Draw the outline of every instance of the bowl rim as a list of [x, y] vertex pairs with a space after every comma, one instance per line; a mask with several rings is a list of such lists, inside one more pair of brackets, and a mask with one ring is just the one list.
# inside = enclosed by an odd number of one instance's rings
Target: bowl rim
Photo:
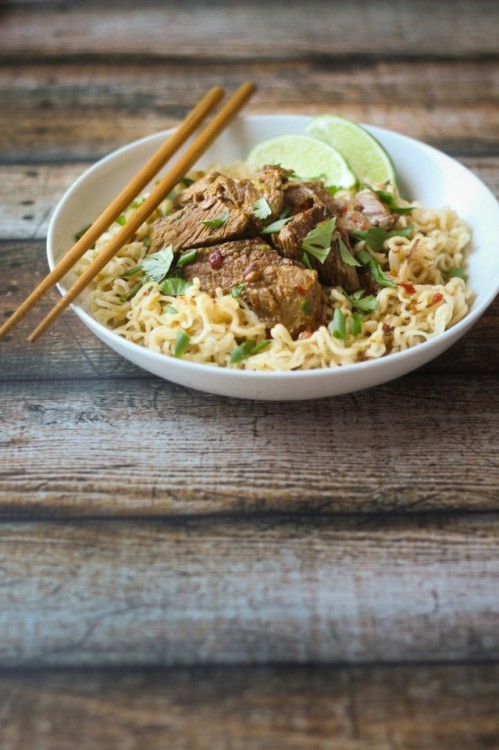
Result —
[[[172, 363], [177, 369], [200, 374], [208, 372], [230, 379], [247, 379], [253, 382], [281, 379], [292, 381], [295, 385], [299, 380], [319, 380], [332, 378], [336, 372], [344, 376], [369, 370], [376, 372], [389, 364], [406, 363], [405, 371], [411, 371], [410, 363], [414, 359], [428, 361], [433, 358], [427, 355], [435, 348], [443, 351], [454, 343], [469, 328], [475, 324], [494, 300], [499, 292], [499, 278], [495, 286], [457, 323], [434, 338], [427, 340], [407, 349], [370, 360], [325, 368], [284, 371], [262, 371], [223, 367], [210, 363], [202, 363], [173, 357], [154, 351], [122, 337], [101, 323], [75, 301], [69, 306], [88, 328], [101, 331], [105, 338], [115, 342], [122, 349], [139, 354], [147, 360], [163, 364]], [[49, 267], [51, 271], [55, 264], [55, 236], [57, 225], [69, 199], [80, 187], [107, 163], [119, 158], [129, 151], [168, 136], [176, 128], [169, 128], [134, 140], [112, 151], [98, 160], [84, 171], [65, 192], [58, 203], [50, 220], [47, 233], [46, 252]], [[469, 169], [449, 155], [422, 141], [390, 129], [370, 124], [359, 123], [376, 137], [385, 135], [400, 139], [412, 147], [422, 148], [435, 158], [447, 160], [461, 169], [480, 186], [499, 207], [499, 202], [491, 190]], [[311, 119], [314, 115], [290, 113], [240, 115], [235, 121], [291, 120], [305, 122]], [[59, 281], [56, 286], [62, 295], [67, 288]]]

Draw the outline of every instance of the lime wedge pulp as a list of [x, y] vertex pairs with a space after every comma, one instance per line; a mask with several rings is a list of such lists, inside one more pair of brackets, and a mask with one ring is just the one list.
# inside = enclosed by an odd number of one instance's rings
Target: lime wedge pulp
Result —
[[323, 179], [327, 185], [349, 188], [356, 184], [356, 178], [344, 157], [335, 149], [322, 141], [308, 135], [296, 134], [289, 134], [276, 137], [262, 142], [255, 146], [246, 159], [246, 163], [249, 169], [253, 171], [266, 165], [279, 164], [284, 168], [292, 170], [295, 174], [304, 179]]
[[394, 166], [389, 156], [381, 144], [366, 130], [357, 123], [341, 116], [329, 114], [315, 116], [306, 127], [306, 132], [310, 135], [323, 141], [336, 149], [345, 157], [360, 183], [365, 183], [369, 185], [382, 184], [389, 182], [396, 186], [396, 178]]

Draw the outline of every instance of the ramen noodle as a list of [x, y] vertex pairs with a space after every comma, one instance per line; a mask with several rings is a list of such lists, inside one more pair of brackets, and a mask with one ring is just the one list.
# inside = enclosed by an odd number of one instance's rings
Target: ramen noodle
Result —
[[[374, 359], [410, 348], [441, 334], [462, 319], [471, 307], [472, 295], [461, 274], [453, 275], [451, 270], [463, 269], [471, 234], [467, 226], [449, 206], [438, 210], [425, 208], [415, 202], [412, 213], [397, 218], [396, 229], [413, 228], [410, 236], [397, 235], [387, 237], [380, 252], [369, 251], [395, 286], [385, 286], [378, 291], [376, 310], [360, 313], [341, 287], [326, 289], [328, 313], [327, 323], [294, 339], [282, 324], [275, 325], [269, 332], [242, 299], [219, 291], [214, 298], [201, 290], [197, 279], [179, 296], [165, 295], [157, 282], [147, 281], [134, 293], [135, 279], [124, 274], [139, 264], [148, 252], [148, 238], [153, 222], [171, 210], [173, 204], [167, 199], [140, 229], [133, 241], [126, 245], [98, 275], [84, 294], [83, 306], [95, 319], [127, 340], [164, 355], [179, 356], [176, 347], [180, 331], [188, 343], [182, 353], [183, 360], [217, 366], [260, 371], [286, 371], [336, 367]], [[81, 274], [135, 208], [133, 203], [123, 217], [106, 232], [76, 266], [73, 273]], [[247, 340], [255, 342], [257, 353], [232, 362], [235, 349]], [[345, 329], [342, 338], [334, 334], [333, 314], [337, 308], [341, 311]], [[353, 244], [354, 253], [365, 247], [364, 241]]]

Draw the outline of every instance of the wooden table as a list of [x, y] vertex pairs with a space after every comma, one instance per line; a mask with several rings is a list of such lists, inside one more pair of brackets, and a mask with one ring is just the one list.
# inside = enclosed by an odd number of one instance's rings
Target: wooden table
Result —
[[[37, 345], [26, 345], [25, 334], [57, 298], [55, 292], [0, 347], [1, 428], [0, 505], [0, 746], [2, 750], [299, 749], [434, 749], [499, 748], [499, 635], [498, 304], [493, 305], [465, 339], [427, 367], [387, 385], [351, 395], [308, 403], [271, 403], [230, 400], [191, 391], [147, 375], [102, 346], [69, 311]], [[208, 86], [221, 82], [230, 90], [249, 77], [259, 86], [247, 112], [336, 112], [418, 137], [456, 157], [499, 194], [499, 6], [495, 0], [468, 2], [320, 0], [108, 3], [6, 0], [0, 8], [1, 278], [0, 315], [7, 316], [46, 271], [45, 239], [49, 217], [66, 188], [96, 159], [133, 139], [175, 125]]]

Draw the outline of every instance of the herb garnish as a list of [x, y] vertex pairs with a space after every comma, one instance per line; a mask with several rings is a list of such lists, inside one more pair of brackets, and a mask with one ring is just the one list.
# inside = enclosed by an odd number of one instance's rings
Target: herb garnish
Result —
[[174, 256], [173, 250], [173, 246], [169, 244], [169, 246], [144, 258], [140, 265], [141, 270], [146, 280], [161, 283], [168, 273], [172, 264]]
[[219, 217], [214, 219], [210, 219], [200, 222], [210, 228], [217, 228], [223, 225], [228, 219], [230, 215], [229, 211], [222, 213]]
[[397, 214], [402, 215], [412, 212], [417, 206], [413, 206], [403, 207], [397, 205], [396, 199], [393, 193], [389, 191], [385, 190], [372, 190], [381, 200], [392, 212]]
[[75, 232], [74, 238], [75, 242], [80, 240], [88, 230], [91, 226], [91, 224], [88, 225], [84, 227], [76, 233]]
[[350, 333], [355, 336], [361, 333], [362, 328], [363, 318], [360, 313], [353, 312], [351, 316], [350, 323]]
[[255, 218], [263, 220], [267, 218], [272, 214], [272, 210], [264, 196], [253, 204], [253, 208], [252, 213]]
[[164, 280], [160, 287], [161, 293], [167, 296], [179, 296], [184, 295], [188, 288], [191, 286], [192, 282], [181, 278], [176, 276], [173, 276]]
[[455, 277], [459, 278], [464, 279], [466, 274], [465, 269], [461, 267], [453, 267], [448, 270], [447, 274], [449, 278], [453, 278]]
[[258, 353], [270, 345], [271, 341], [267, 340], [258, 344], [257, 344], [255, 340], [246, 340], [233, 351], [230, 358], [230, 363], [237, 363], [245, 359]]
[[167, 305], [163, 307], [163, 311], [166, 312], [168, 312], [172, 314], [177, 314], [178, 312], [178, 310], [174, 307], [171, 305]]
[[303, 311], [305, 315], [310, 315], [312, 311], [312, 306], [309, 300], [304, 300], [301, 305], [302, 311]]
[[126, 217], [123, 215], [119, 215], [115, 222], [122, 226], [126, 223]]
[[177, 263], [177, 267], [181, 267], [191, 262], [196, 258], [197, 254], [197, 249], [194, 249], [185, 253], [184, 253], [178, 258]]
[[312, 270], [312, 265], [308, 256], [306, 252], [304, 252], [302, 256], [302, 261], [305, 266], [309, 269]]
[[377, 308], [379, 304], [377, 298], [373, 295], [369, 295], [363, 296], [365, 291], [364, 289], [360, 289], [350, 295], [344, 293], [344, 295], [352, 305], [354, 307], [365, 312], [374, 312]]
[[123, 303], [132, 299], [138, 292], [142, 288], [143, 284], [142, 282], [139, 282], [131, 288], [128, 292], [119, 296], [119, 302]]
[[368, 230], [361, 230], [353, 232], [354, 237], [365, 242], [365, 244], [375, 252], [379, 252], [383, 249], [383, 244], [386, 238], [386, 230], [382, 227], [374, 227]]
[[339, 242], [339, 247], [340, 255], [344, 263], [350, 266], [360, 266], [361, 264], [352, 254], [342, 239], [340, 237]]
[[332, 235], [335, 229], [336, 221], [335, 217], [318, 223], [305, 237], [302, 243], [302, 249], [307, 253], [317, 258], [322, 265], [325, 262], [331, 250]]
[[368, 269], [378, 285], [383, 286], [396, 287], [397, 284], [384, 275], [380, 264], [365, 250], [360, 250], [357, 254], [357, 258], [361, 263], [364, 266]]
[[345, 318], [343, 313], [339, 308], [335, 308], [333, 317], [332, 326], [332, 334], [334, 337], [339, 339], [346, 343], [346, 331]]
[[246, 287], [246, 283], [241, 283], [241, 284], [234, 286], [230, 291], [231, 296], [235, 298], [239, 297]]
[[177, 335], [175, 342], [174, 349], [174, 356], [177, 358], [182, 358], [186, 350], [190, 343], [190, 338], [184, 331], [180, 331]]
[[261, 232], [262, 235], [269, 234], [278, 233], [286, 223], [287, 224], [293, 217], [289, 216], [287, 217], [283, 217], [277, 220], [263, 229]]

